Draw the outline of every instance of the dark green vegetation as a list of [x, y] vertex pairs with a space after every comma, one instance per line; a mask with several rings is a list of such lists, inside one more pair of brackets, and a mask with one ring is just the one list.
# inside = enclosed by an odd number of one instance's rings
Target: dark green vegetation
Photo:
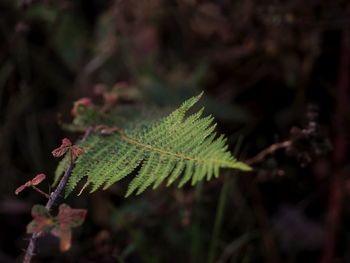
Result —
[[[90, 97], [95, 105], [105, 105], [105, 113], [113, 106], [118, 113], [118, 126], [126, 130], [141, 128], [152, 119], [159, 120], [167, 116], [185, 100], [204, 91], [200, 104], [205, 107], [203, 118], [212, 114], [217, 124], [216, 133], [227, 135], [228, 150], [240, 161], [249, 160], [262, 150], [277, 142], [290, 141], [292, 147], [282, 148], [254, 163], [255, 173], [241, 173], [235, 170], [223, 169], [218, 179], [199, 182], [194, 187], [189, 183], [182, 188], [160, 186], [154, 191], [148, 190], [137, 196], [124, 197], [129, 184], [136, 174], [132, 173], [106, 190], [89, 194], [90, 186], [79, 196], [74, 191], [65, 201], [69, 206], [88, 210], [86, 221], [73, 231], [72, 249], [60, 254], [57, 238], [46, 236], [38, 242], [39, 251], [35, 262], [263, 262], [327, 262], [336, 257], [340, 262], [347, 261], [349, 242], [348, 176], [344, 171], [348, 166], [349, 102], [349, 6], [348, 1], [261, 1], [137, 0], [121, 1], [91, 0], [59, 1], [1, 0], [0, 8], [0, 262], [15, 262], [27, 244], [25, 232], [26, 225], [31, 221], [30, 211], [33, 204], [45, 204], [44, 197], [27, 188], [18, 198], [13, 191], [42, 171], [48, 176], [39, 186], [49, 192], [58, 161], [50, 155], [65, 136], [74, 141], [81, 136], [81, 132], [71, 132], [71, 110], [73, 102], [82, 97]], [[87, 119], [74, 117], [74, 125], [85, 123]], [[103, 137], [109, 141], [118, 134], [108, 134]], [[134, 127], [125, 127], [133, 122]]]

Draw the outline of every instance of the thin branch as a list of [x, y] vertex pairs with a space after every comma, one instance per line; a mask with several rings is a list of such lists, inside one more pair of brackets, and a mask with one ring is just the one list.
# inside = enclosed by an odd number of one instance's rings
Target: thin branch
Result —
[[336, 104], [334, 128], [335, 133], [333, 159], [334, 169], [334, 173], [331, 178], [331, 185], [328, 210], [327, 213], [327, 229], [322, 258], [320, 262], [323, 263], [330, 263], [335, 262], [335, 254], [337, 242], [337, 238], [339, 233], [344, 201], [344, 180], [345, 176], [344, 171], [344, 166], [347, 160], [347, 133], [344, 128], [345, 121], [347, 112], [347, 108], [349, 104], [349, 91], [350, 80], [349, 76], [350, 68], [350, 30], [343, 30], [342, 45], [340, 51], [341, 58], [339, 68], [339, 76], [338, 78]]
[[[253, 201], [252, 203], [257, 219], [258, 225], [259, 225], [262, 237], [262, 243], [265, 261], [271, 263], [280, 262], [280, 257], [275, 240], [270, 230], [267, 214], [262, 201], [262, 197], [260, 192], [258, 188], [255, 183], [250, 179], [246, 178], [244, 181], [248, 188], [248, 189], [252, 196]], [[285, 140], [285, 141], [273, 144], [263, 150], [255, 156], [245, 161], [246, 164], [252, 165], [264, 161], [268, 155], [273, 155], [276, 151], [290, 147], [292, 144], [292, 140]]]
[[49, 199], [50, 197], [51, 196], [40, 189], [33, 185], [32, 184], [32, 188], [39, 193]]
[[[49, 199], [46, 205], [45, 206], [48, 211], [50, 211], [57, 201], [67, 182], [71, 174], [74, 164], [73, 159], [71, 159], [71, 161], [69, 165], [59, 183], [55, 191], [50, 194]], [[34, 233], [30, 239], [30, 241], [27, 248], [23, 259], [23, 263], [30, 263], [32, 258], [34, 255], [35, 248], [37, 239], [41, 236], [42, 232], [38, 233]], [[81, 140], [82, 142], [85, 141], [90, 134], [92, 130], [91, 128], [90, 128], [86, 130], [84, 135]]]
[[255, 156], [245, 161], [247, 164], [252, 165], [258, 163], [262, 161], [266, 158], [266, 156], [274, 154], [277, 150], [285, 148], [289, 148], [287, 147], [291, 146], [292, 142], [291, 140], [287, 140], [282, 142], [273, 144], [259, 153]]

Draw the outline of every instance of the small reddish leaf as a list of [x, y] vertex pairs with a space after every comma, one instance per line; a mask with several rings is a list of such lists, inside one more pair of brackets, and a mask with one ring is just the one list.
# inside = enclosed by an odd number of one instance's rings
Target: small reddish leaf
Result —
[[60, 146], [52, 151], [52, 155], [55, 157], [60, 157], [62, 156], [68, 151], [72, 144], [70, 140], [68, 138], [64, 138], [62, 141], [62, 142], [61, 146]]
[[27, 182], [19, 187], [15, 190], [15, 194], [17, 195], [25, 189], [32, 186], [32, 185], [31, 181], [27, 181]]
[[83, 209], [73, 209], [67, 205], [66, 204], [62, 204], [59, 208], [59, 212], [57, 217], [58, 223], [62, 225], [66, 225], [70, 227], [75, 227], [79, 226], [84, 222], [87, 212], [87, 210]]
[[56, 218], [56, 223], [54, 228], [52, 228], [51, 233], [56, 236], [60, 239], [60, 250], [65, 251], [69, 250], [71, 246], [71, 241], [72, 237], [71, 228], [76, 227], [82, 224], [85, 219], [87, 211], [84, 209], [73, 209], [66, 204], [62, 204], [59, 208], [59, 212]]
[[63, 225], [61, 224], [52, 229], [51, 233], [60, 239], [60, 250], [63, 252], [67, 251], [70, 249], [71, 245], [72, 235], [71, 228], [66, 225]]
[[62, 144], [61, 147], [70, 147], [72, 145], [71, 141], [67, 138], [65, 138], [62, 140]]
[[65, 148], [58, 148], [52, 151], [52, 155], [55, 157], [60, 157], [64, 155], [67, 151], [69, 149]]
[[82, 224], [85, 219], [87, 211], [84, 209], [73, 209], [66, 204], [62, 204], [59, 208], [59, 212], [57, 216], [53, 218], [45, 207], [41, 205], [35, 205], [32, 209], [32, 215], [34, 219], [27, 225], [27, 233], [32, 233], [51, 232], [52, 234], [60, 239], [60, 250], [64, 252], [70, 249], [72, 240], [72, 234], [71, 229], [78, 226]]
[[73, 157], [73, 159], [74, 159], [81, 155], [85, 153], [84, 149], [77, 145], [73, 145], [71, 149]]
[[45, 174], [41, 173], [37, 175], [31, 180], [31, 184], [35, 186], [39, 184], [44, 180], [45, 180], [46, 176]]
[[85, 152], [81, 147], [76, 145], [72, 145], [71, 141], [69, 139], [65, 138], [62, 141], [62, 142], [61, 146], [53, 150], [52, 153], [54, 157], [60, 157], [64, 155], [67, 151], [71, 151], [71, 152], [73, 159], [74, 159], [81, 155]]
[[27, 226], [27, 233], [37, 233], [50, 230], [54, 225], [54, 223], [53, 219], [46, 208], [44, 206], [40, 205], [34, 205], [32, 209], [32, 216], [34, 219]]
[[25, 189], [28, 187], [26, 185], [22, 185], [15, 190], [15, 194], [17, 195]]
[[79, 107], [83, 106], [85, 107], [89, 107], [93, 105], [93, 103], [92, 103], [90, 98], [89, 98], [84, 97], [74, 102], [73, 107], [71, 111], [71, 114], [74, 116], [78, 115], [78, 111]]

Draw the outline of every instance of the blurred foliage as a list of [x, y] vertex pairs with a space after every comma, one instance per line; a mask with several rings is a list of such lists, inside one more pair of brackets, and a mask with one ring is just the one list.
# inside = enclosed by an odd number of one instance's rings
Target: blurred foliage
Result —
[[[97, 87], [103, 84], [109, 92], [121, 85], [124, 92], [117, 100], [118, 105], [135, 104], [141, 107], [173, 106], [204, 89], [206, 96], [204, 103], [208, 111], [219, 119], [219, 131], [229, 135], [230, 146], [241, 142], [237, 153], [243, 159], [254, 155], [264, 147], [288, 137], [293, 125], [303, 129], [309, 125], [308, 110], [310, 103], [318, 105], [318, 116], [316, 120], [322, 134], [334, 134], [335, 87], [339, 73], [340, 43], [344, 31], [349, 29], [350, 7], [348, 0], [282, 1], [232, 0], [127, 0], [1, 0], [0, 5], [0, 168], [1, 175], [0, 194], [0, 262], [14, 262], [25, 246], [25, 226], [30, 220], [30, 210], [34, 203], [42, 203], [42, 196], [27, 191], [18, 199], [13, 194], [15, 189], [38, 173], [43, 172], [52, 178], [56, 162], [49, 154], [63, 137], [78, 137], [61, 130], [60, 123], [69, 121], [73, 101], [81, 97], [92, 97], [95, 102], [101, 102]], [[125, 201], [123, 197], [124, 182], [108, 191], [69, 199], [69, 205], [90, 210], [87, 221], [74, 237], [71, 251], [64, 254], [58, 253], [56, 239], [48, 237], [41, 240], [37, 262], [303, 262], [316, 262], [320, 259], [325, 231], [324, 223], [332, 171], [331, 156], [321, 149], [305, 167], [301, 167], [300, 158], [290, 157], [280, 151], [259, 165], [256, 175], [245, 176], [228, 173], [220, 180], [203, 184], [194, 189], [162, 189]], [[335, 253], [340, 262], [349, 261], [349, 208], [345, 206]], [[301, 241], [306, 236], [318, 236]]]

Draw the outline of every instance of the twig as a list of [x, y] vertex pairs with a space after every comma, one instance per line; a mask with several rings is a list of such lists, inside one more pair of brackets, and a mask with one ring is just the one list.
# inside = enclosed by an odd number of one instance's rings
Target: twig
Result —
[[51, 196], [40, 189], [33, 185], [32, 184], [32, 188], [39, 193], [49, 199], [50, 197]]
[[349, 78], [350, 62], [350, 31], [348, 30], [343, 32], [342, 45], [340, 53], [341, 57], [339, 71], [339, 78], [337, 88], [337, 92], [335, 116], [335, 135], [333, 161], [335, 170], [332, 180], [327, 218], [327, 229], [322, 258], [320, 263], [328, 263], [335, 262], [334, 258], [335, 256], [335, 251], [341, 216], [344, 196], [344, 173], [343, 168], [345, 164], [347, 155], [346, 151], [347, 143], [346, 137], [347, 133], [344, 129], [344, 120], [347, 112], [350, 80]]
[[[260, 192], [258, 188], [255, 183], [251, 181], [252, 180], [247, 178], [243, 180], [252, 196], [253, 202], [252, 201], [253, 208], [255, 212], [262, 236], [262, 249], [265, 257], [265, 261], [271, 263], [280, 262], [280, 256], [273, 236], [270, 230], [267, 214], [262, 201], [262, 197]], [[287, 148], [292, 145], [292, 140], [285, 140], [285, 141], [273, 144], [263, 150], [255, 156], [245, 161], [246, 164], [252, 165], [263, 161], [268, 155], [272, 155], [278, 150]]]
[[[72, 169], [74, 164], [72, 158], [71, 161], [69, 165], [59, 183], [55, 191], [50, 194], [49, 199], [46, 205], [45, 206], [49, 212], [57, 201], [67, 182], [71, 174]], [[34, 252], [36, 244], [36, 240], [40, 237], [42, 233], [41, 232], [39, 233], [34, 233], [30, 239], [30, 241], [27, 248], [23, 259], [23, 263], [30, 263], [33, 256], [34, 256]], [[85, 131], [84, 137], [81, 140], [82, 142], [85, 141], [90, 134], [92, 130], [91, 128], [90, 128]]]
[[287, 140], [282, 142], [273, 144], [259, 153], [255, 156], [245, 161], [246, 163], [250, 165], [258, 163], [262, 161], [266, 158], [267, 155], [271, 155], [277, 151], [277, 150], [291, 146], [292, 142], [291, 140]]

